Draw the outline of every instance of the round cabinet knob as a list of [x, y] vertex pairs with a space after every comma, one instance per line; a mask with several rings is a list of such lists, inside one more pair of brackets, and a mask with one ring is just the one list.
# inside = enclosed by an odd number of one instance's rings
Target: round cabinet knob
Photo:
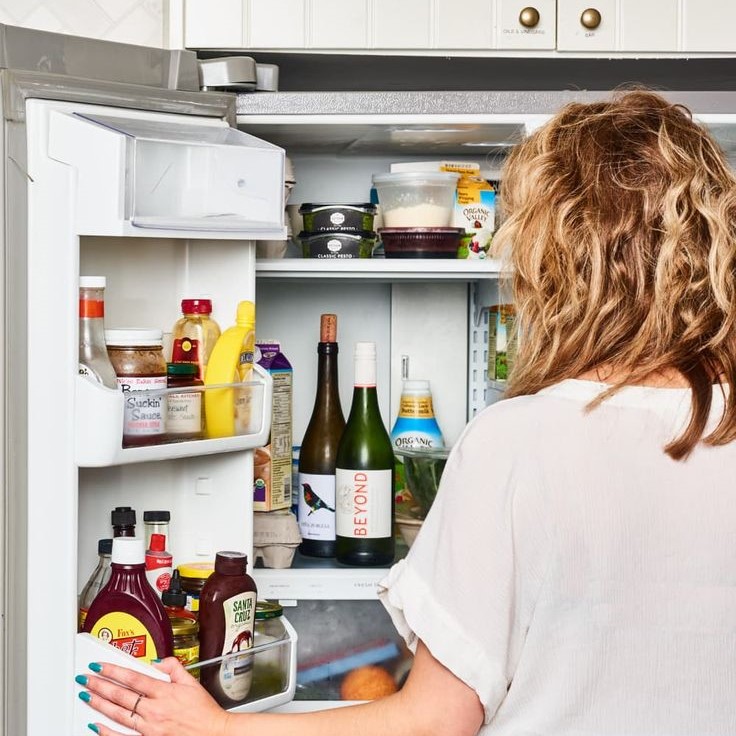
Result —
[[519, 16], [519, 23], [526, 28], [533, 28], [537, 26], [540, 20], [540, 16], [539, 11], [535, 8], [530, 6], [522, 9]]
[[592, 30], [597, 28], [600, 26], [602, 19], [601, 13], [595, 8], [588, 8], [581, 13], [580, 22], [586, 28]]

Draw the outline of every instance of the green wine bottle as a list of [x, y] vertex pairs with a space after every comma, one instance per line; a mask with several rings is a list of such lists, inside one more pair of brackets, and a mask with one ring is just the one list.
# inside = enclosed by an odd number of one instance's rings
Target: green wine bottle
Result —
[[355, 348], [355, 379], [353, 399], [347, 423], [338, 447], [336, 466], [336, 555], [338, 562], [350, 565], [376, 566], [391, 563], [394, 558], [393, 522], [394, 518], [393, 487], [394, 455], [390, 439], [380, 415], [376, 387], [376, 343], [358, 342]]
[[300, 546], [300, 552], [305, 555], [319, 557], [335, 557], [335, 471], [337, 448], [345, 426], [338, 389], [338, 368], [337, 317], [333, 314], [321, 314], [316, 398], [312, 415], [303, 439], [299, 456], [299, 494], [298, 519], [303, 540]]

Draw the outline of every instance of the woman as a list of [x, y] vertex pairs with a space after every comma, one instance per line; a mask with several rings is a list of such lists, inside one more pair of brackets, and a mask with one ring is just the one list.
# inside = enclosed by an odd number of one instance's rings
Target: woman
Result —
[[[507, 217], [495, 240], [510, 253], [516, 302], [523, 335], [508, 400], [489, 408], [468, 426], [446, 465], [442, 490], [408, 558], [391, 569], [380, 596], [416, 655], [411, 675], [399, 694], [368, 704], [307, 715], [225, 714], [171, 658], [158, 665], [174, 682], [167, 685], [104, 663], [102, 676], [82, 675], [83, 696], [92, 707], [146, 736], [186, 736], [435, 734], [500, 736], [576, 734], [736, 734], [736, 442], [736, 400], [728, 388], [736, 379], [736, 182], [718, 148], [685, 110], [650, 92], [634, 91], [594, 105], [571, 104], [512, 153], [506, 166], [502, 200]], [[103, 736], [116, 732], [91, 724]]]

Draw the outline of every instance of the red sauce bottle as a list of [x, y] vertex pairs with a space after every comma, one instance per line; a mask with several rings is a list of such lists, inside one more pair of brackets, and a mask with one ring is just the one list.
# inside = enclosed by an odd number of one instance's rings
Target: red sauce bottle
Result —
[[255, 581], [246, 573], [247, 557], [244, 553], [227, 551], [216, 554], [215, 571], [207, 580], [201, 592], [199, 604], [200, 644], [200, 661], [226, 656], [220, 665], [206, 666], [201, 669], [201, 683], [223, 707], [231, 707], [245, 700], [250, 689], [252, 677], [253, 656], [245, 654], [240, 656], [236, 654], [252, 648], [257, 592]]
[[90, 633], [109, 644], [147, 662], [173, 655], [173, 640], [171, 624], [161, 601], [148, 582], [145, 575], [145, 552], [143, 539], [132, 537], [118, 537], [113, 540], [111, 564], [112, 572], [109, 582], [99, 593], [91, 605], [82, 631]]

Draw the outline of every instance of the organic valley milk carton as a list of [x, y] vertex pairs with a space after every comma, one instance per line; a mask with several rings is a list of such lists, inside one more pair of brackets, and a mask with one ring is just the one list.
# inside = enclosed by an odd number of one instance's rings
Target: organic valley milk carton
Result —
[[253, 507], [255, 511], [269, 511], [289, 508], [291, 503], [292, 427], [292, 384], [293, 370], [288, 360], [280, 351], [280, 343], [276, 341], [256, 342], [256, 361], [269, 372], [273, 380], [272, 418], [271, 431], [268, 445], [255, 451], [254, 466], [254, 502]]

